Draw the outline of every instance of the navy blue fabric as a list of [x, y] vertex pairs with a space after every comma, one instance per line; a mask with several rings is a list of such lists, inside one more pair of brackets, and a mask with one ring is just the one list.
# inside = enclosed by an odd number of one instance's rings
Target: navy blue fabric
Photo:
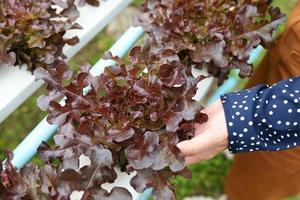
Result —
[[225, 113], [229, 136], [229, 151], [232, 153], [256, 151], [266, 151], [285, 150], [300, 145], [300, 76], [281, 81], [271, 86], [265, 85], [259, 85], [250, 89], [245, 90], [238, 92], [222, 95], [221, 99]]

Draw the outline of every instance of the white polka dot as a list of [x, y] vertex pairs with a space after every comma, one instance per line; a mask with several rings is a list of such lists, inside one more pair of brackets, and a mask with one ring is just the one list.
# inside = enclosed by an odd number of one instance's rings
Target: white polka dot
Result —
[[284, 100], [284, 104], [288, 104], [288, 101], [286, 100]]
[[297, 113], [300, 113], [300, 107], [298, 110], [297, 108]]
[[294, 99], [294, 102], [297, 103], [300, 101], [298, 99]]
[[298, 134], [296, 133], [293, 135], [296, 137], [298, 137]]
[[243, 116], [239, 118], [241, 119], [239, 120], [244, 121], [245, 119], [245, 117]]
[[293, 125], [296, 126], [298, 125], [298, 122], [294, 122]]
[[255, 151], [253, 149], [249, 149], [250, 153], [251, 152]]
[[244, 110], [248, 110], [249, 109], [246, 105], [246, 107], [244, 107]]
[[279, 121], [277, 121], [277, 124], [281, 124], [282, 123], [279, 119]]
[[294, 94], [290, 94], [290, 97], [294, 97]]
[[289, 124], [290, 126], [290, 122], [286, 122], [287, 127]]
[[268, 127], [271, 128], [272, 128], [272, 124], [269, 124]]
[[269, 111], [269, 115], [273, 115], [273, 111]]
[[243, 132], [247, 132], [248, 130], [249, 129], [245, 128], [244, 127]]
[[243, 134], [239, 134], [239, 137], [243, 137]]
[[282, 89], [282, 93], [286, 93], [287, 92], [285, 88], [283, 91]]
[[299, 90], [295, 90], [295, 93], [299, 93]]
[[240, 115], [240, 112], [238, 112], [234, 113], [238, 116]]
[[275, 99], [276, 99], [276, 95], [272, 95], [272, 98]]
[[277, 105], [274, 104], [272, 107], [275, 108], [277, 108]]
[[248, 124], [250, 125], [248, 126], [250, 126], [254, 125], [253, 124], [252, 120], [251, 122], [250, 120]]
[[[255, 112], [254, 117], [257, 117], [259, 115], [256, 113]], [[299, 110], [300, 112], [300, 109]]]
[[254, 140], [255, 140], [255, 137], [252, 137], [249, 139]]
[[233, 136], [237, 136], [237, 133], [235, 132], [233, 132]]
[[266, 121], [266, 119], [262, 119], [262, 122], [265, 123]]
[[233, 123], [231, 122], [228, 123], [229, 126], [233, 126]]
[[288, 113], [292, 113], [292, 109], [288, 109]]
[[234, 141], [231, 141], [230, 144], [234, 144]]

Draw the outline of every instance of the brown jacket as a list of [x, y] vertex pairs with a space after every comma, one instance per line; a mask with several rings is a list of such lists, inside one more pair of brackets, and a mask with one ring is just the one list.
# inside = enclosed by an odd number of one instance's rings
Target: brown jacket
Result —
[[[278, 152], [261, 152], [237, 154], [235, 157], [234, 162], [228, 174], [226, 182], [226, 190], [229, 200], [281, 200], [289, 196], [300, 194], [300, 147], [294, 149]], [[296, 6], [287, 21], [286, 28], [284, 32], [278, 40], [277, 47], [269, 51], [249, 82], [248, 87], [260, 84], [271, 84], [293, 76], [300, 75], [300, 0], [298, 0]]]

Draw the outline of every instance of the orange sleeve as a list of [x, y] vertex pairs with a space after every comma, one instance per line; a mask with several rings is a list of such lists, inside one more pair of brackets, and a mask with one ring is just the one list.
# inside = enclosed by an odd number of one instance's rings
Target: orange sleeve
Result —
[[286, 30], [283, 34], [279, 44], [278, 46], [281, 59], [285, 66], [284, 68], [280, 69], [281, 74], [284, 76], [290, 76], [299, 75], [300, 73], [300, 0], [298, 0], [297, 4], [287, 22], [286, 29]]

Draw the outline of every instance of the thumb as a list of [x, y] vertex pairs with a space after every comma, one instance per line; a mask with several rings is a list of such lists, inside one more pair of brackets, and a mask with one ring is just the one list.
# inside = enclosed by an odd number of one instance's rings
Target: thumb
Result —
[[190, 140], [183, 141], [177, 144], [177, 146], [181, 151], [181, 153], [185, 156], [194, 156], [204, 151], [206, 151], [212, 147], [214, 143], [214, 139], [210, 134], [204, 133], [201, 134], [195, 137]]

